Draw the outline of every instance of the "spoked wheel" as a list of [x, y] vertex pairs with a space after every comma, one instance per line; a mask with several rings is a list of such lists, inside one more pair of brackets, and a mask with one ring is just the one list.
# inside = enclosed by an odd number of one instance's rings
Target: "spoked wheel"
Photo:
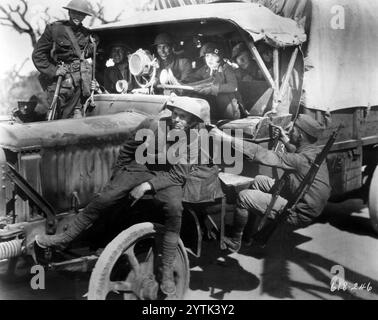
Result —
[[[133, 226], [122, 232], [108, 244], [99, 258], [91, 275], [89, 285], [88, 300], [94, 300], [117, 299], [130, 300], [155, 300], [168, 298], [159, 290], [159, 275], [158, 271], [159, 263], [159, 256], [164, 228], [162, 225], [150, 223], [141, 223]], [[189, 278], [190, 274], [188, 257], [181, 239], [176, 252], [176, 257], [174, 265], [174, 273], [176, 285], [176, 299], [183, 299], [184, 296], [189, 286]]]

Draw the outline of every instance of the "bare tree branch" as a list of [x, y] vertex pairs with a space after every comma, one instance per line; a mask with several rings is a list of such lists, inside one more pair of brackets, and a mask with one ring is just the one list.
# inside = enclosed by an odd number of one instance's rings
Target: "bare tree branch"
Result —
[[104, 4], [103, 6], [103, 0], [96, 2], [95, 7], [94, 5], [90, 3], [91, 9], [93, 12], [94, 13], [90, 20], [89, 25], [93, 25], [96, 19], [100, 21], [102, 24], [111, 23], [119, 21], [122, 14], [123, 14], [124, 10], [121, 11], [117, 16], [112, 19], [109, 19], [105, 18], [105, 12], [104, 14], [105, 8]]
[[2, 23], [0, 24], [8, 27], [12, 27], [15, 30], [21, 34], [24, 33], [28, 34], [31, 40], [33, 46], [34, 48], [37, 42], [37, 39], [35, 31], [25, 16], [28, 12], [29, 8], [27, 0], [18, 0], [21, 1], [17, 5], [13, 7], [9, 4], [8, 4], [6, 9], [3, 5], [0, 5], [0, 11], [4, 15], [0, 17], [1, 20], [9, 23]]

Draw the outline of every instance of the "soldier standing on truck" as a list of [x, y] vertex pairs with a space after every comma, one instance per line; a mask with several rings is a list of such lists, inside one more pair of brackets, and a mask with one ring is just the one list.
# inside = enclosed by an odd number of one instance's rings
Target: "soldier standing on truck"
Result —
[[69, 21], [58, 21], [51, 24], [47, 25], [33, 52], [32, 57], [35, 66], [41, 74], [40, 77], [40, 82], [43, 89], [47, 94], [49, 104], [51, 105], [58, 81], [58, 77], [63, 77], [59, 90], [57, 114], [57, 119], [76, 118], [82, 118], [82, 106], [90, 95], [90, 89], [92, 73], [92, 67], [85, 59], [90, 57], [93, 53], [93, 48], [95, 40], [90, 34], [88, 30], [81, 24], [87, 15], [92, 15], [89, 3], [85, 0], [71, 0], [65, 8], [68, 10], [69, 17]]
[[[284, 187], [283, 192], [278, 198], [270, 212], [269, 218], [274, 219], [276, 216], [294, 196], [295, 192], [304, 178], [319, 152], [318, 148], [315, 144], [323, 129], [317, 121], [307, 115], [299, 115], [290, 134], [290, 138], [285, 135], [283, 130], [281, 130], [281, 141], [291, 149], [290, 143], [296, 147], [296, 151], [294, 152], [279, 154], [273, 151], [268, 150], [254, 143], [239, 141], [232, 139], [232, 144], [239, 150], [243, 150], [244, 155], [254, 162], [273, 167], [280, 168], [286, 171], [292, 171], [290, 178]], [[230, 238], [225, 237], [225, 243], [228, 249], [233, 252], [238, 252], [241, 246], [243, 231], [248, 221], [249, 216], [249, 212], [259, 216], [263, 215], [270, 203], [273, 196], [271, 192], [276, 180], [266, 176], [256, 176], [250, 188], [239, 193], [237, 200], [237, 206], [235, 211], [232, 235]], [[299, 202], [296, 211], [290, 213], [285, 222], [295, 228], [302, 228], [311, 224], [315, 218], [319, 216], [323, 210], [327, 202], [330, 195], [331, 189], [329, 181], [329, 174], [325, 161], [321, 166], [309, 190]], [[215, 129], [211, 131], [214, 136], [226, 137], [219, 130]]]

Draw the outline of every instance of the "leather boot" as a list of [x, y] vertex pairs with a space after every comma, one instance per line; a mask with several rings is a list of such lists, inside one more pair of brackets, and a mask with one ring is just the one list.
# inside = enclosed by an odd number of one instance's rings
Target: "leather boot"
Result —
[[163, 293], [167, 295], [174, 295], [176, 292], [176, 285], [174, 279], [174, 264], [176, 255], [176, 251], [179, 239], [179, 234], [171, 231], [166, 231], [163, 238], [162, 262], [161, 271], [161, 281], [160, 288]]
[[247, 209], [242, 208], [239, 206], [237, 206], [234, 216], [234, 221], [233, 225], [232, 236], [230, 237], [224, 237], [224, 244], [226, 245], [227, 249], [234, 253], [238, 252], [240, 250], [242, 241], [243, 231], [248, 221], [248, 218], [249, 214]]
[[40, 234], [35, 237], [37, 245], [41, 248], [51, 248], [63, 250], [77, 237], [79, 236], [81, 232], [85, 230], [92, 222], [83, 211], [75, 216], [70, 223], [67, 229], [63, 232], [59, 234], [52, 235]]
[[236, 253], [240, 250], [241, 246], [242, 238], [242, 233], [235, 233], [234, 232], [233, 237], [224, 237], [224, 243], [229, 251]]

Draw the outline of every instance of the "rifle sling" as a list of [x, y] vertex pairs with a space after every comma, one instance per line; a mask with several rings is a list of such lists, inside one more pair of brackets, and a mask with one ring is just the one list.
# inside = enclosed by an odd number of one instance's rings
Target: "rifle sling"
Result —
[[75, 53], [78, 57], [80, 60], [80, 61], [84, 60], [84, 52], [82, 52], [79, 46], [77, 39], [74, 34], [72, 30], [69, 26], [64, 26], [65, 30], [67, 34], [68, 35], [73, 47]]

